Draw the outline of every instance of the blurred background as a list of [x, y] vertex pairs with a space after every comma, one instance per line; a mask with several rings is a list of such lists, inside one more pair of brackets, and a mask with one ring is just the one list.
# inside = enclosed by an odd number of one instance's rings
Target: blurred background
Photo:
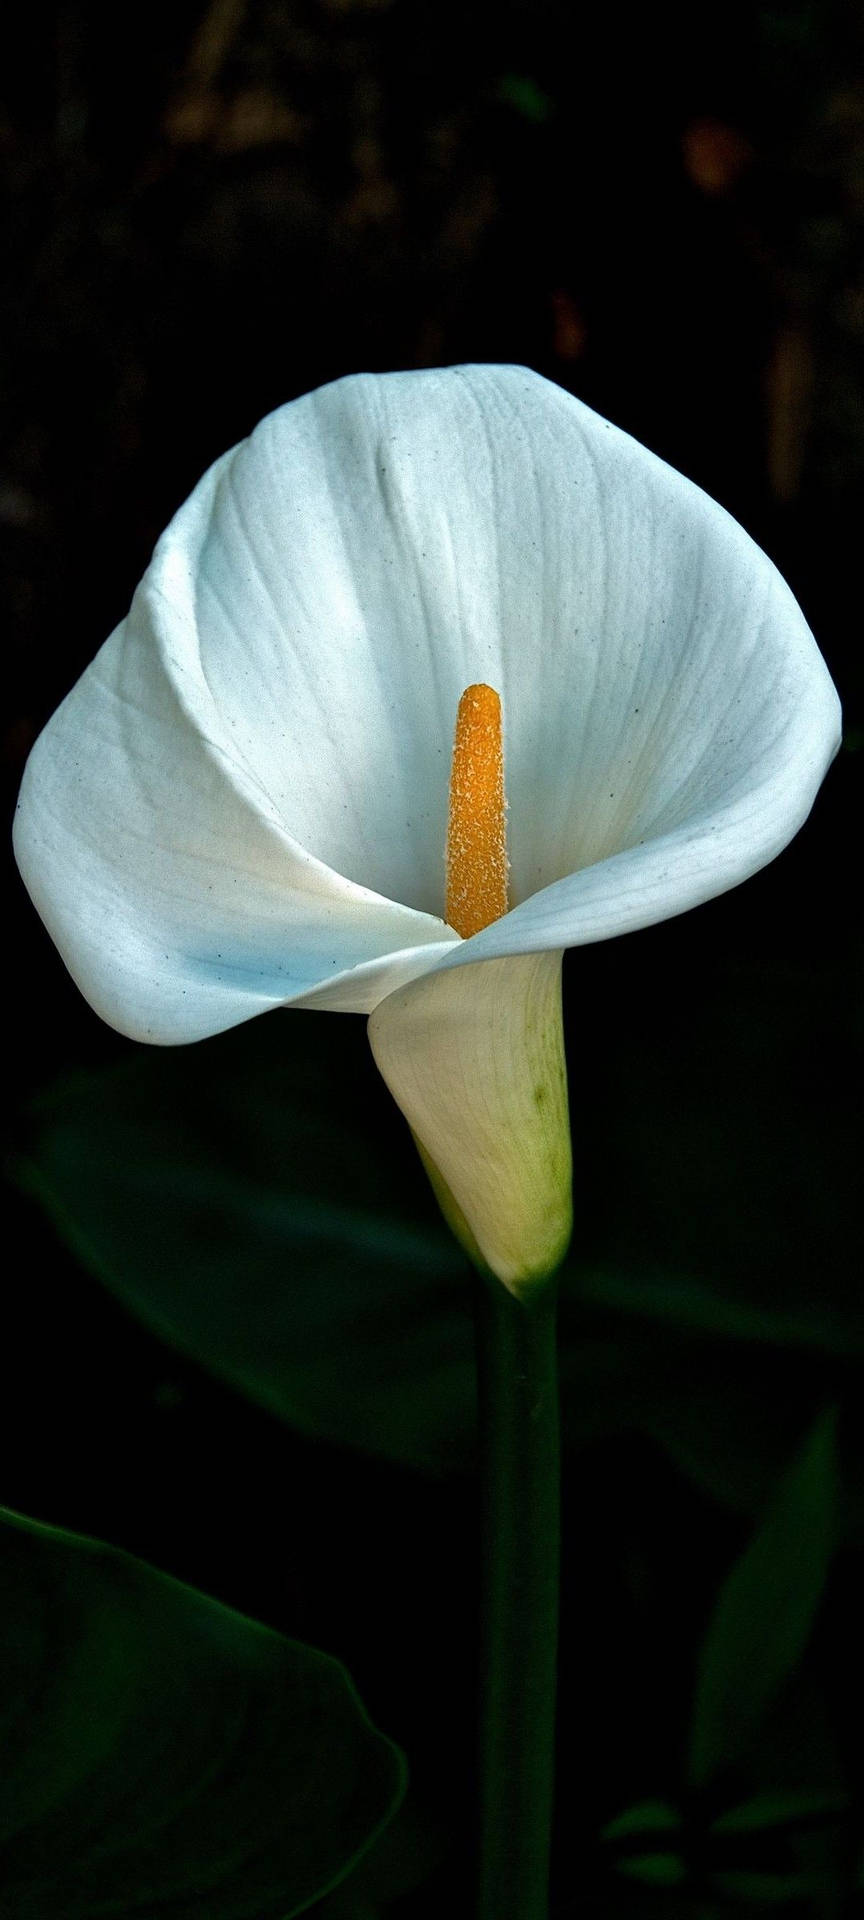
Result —
[[[560, 1799], [554, 1914], [708, 1916], [766, 1910], [841, 1917], [858, 1911], [864, 1818], [860, 1645], [864, 1528], [856, 963], [860, 883], [861, 685], [860, 559], [864, 474], [864, 27], [854, 4], [580, 9], [550, 0], [155, 0], [121, 7], [33, 0], [8, 22], [0, 107], [3, 194], [0, 539], [7, 697], [3, 754], [10, 810], [34, 735], [126, 608], [158, 534], [209, 462], [278, 404], [342, 373], [486, 360], [526, 363], [570, 390], [699, 482], [770, 552], [801, 602], [845, 701], [846, 741], [808, 824], [783, 858], [743, 888], [673, 923], [568, 957], [566, 998], [578, 1226], [562, 1309], [566, 1456]], [[470, 1849], [476, 1558], [469, 1281], [443, 1233], [354, 1018], [278, 1014], [201, 1048], [149, 1055], [100, 1026], [70, 982], [10, 867], [7, 966], [9, 1279], [0, 1367], [4, 1502], [42, 1519], [105, 1538], [347, 1662], [373, 1717], [407, 1749], [414, 1783], [405, 1816], [358, 1880], [315, 1912], [425, 1920], [454, 1898]], [[831, 1566], [798, 1608], [797, 1640], [763, 1713], [716, 1744], [707, 1782], [688, 1772], [701, 1661], [724, 1586], [815, 1423], [839, 1409], [840, 1476]], [[807, 1542], [831, 1491], [800, 1488], [795, 1522], [766, 1550], [775, 1611], [809, 1579]], [[742, 1839], [715, 1827], [723, 1812], [770, 1791], [782, 1813]], [[632, 1832], [605, 1832], [622, 1811], [650, 1800], [672, 1809]], [[750, 1689], [742, 1624], [724, 1656]]]

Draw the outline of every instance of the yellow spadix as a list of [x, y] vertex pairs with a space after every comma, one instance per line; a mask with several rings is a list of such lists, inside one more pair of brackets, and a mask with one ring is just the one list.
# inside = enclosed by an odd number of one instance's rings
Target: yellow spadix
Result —
[[[571, 1157], [561, 1010], [561, 952], [545, 951], [438, 969], [386, 997], [370, 1016], [369, 1035], [376, 1063], [411, 1127], [444, 1216], [476, 1264], [496, 1275], [516, 1295], [549, 1278], [565, 1253], [571, 1230]], [[466, 941], [508, 911], [508, 871], [501, 701], [495, 690], [479, 682], [462, 693], [456, 720], [450, 788], [446, 860], [446, 920]]]

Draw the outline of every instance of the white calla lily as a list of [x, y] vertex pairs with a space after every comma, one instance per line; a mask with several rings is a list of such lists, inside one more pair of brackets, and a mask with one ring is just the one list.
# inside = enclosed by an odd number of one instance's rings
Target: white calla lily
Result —
[[[104, 1019], [140, 1041], [192, 1042], [279, 1005], [371, 1013], [374, 1054], [486, 1262], [512, 1286], [540, 1270], [564, 1234], [566, 1169], [556, 961], [563, 949], [649, 925], [736, 885], [778, 853], [804, 820], [840, 736], [837, 695], [797, 604], [772, 565], [722, 509], [667, 466], [556, 386], [519, 367], [477, 366], [345, 379], [281, 408], [210, 469], [160, 541], [130, 611], [37, 740], [25, 773], [16, 828], [17, 859], [36, 905], [81, 989]], [[502, 695], [511, 852], [510, 912], [466, 941], [443, 921], [449, 756], [459, 695], [480, 680]]]

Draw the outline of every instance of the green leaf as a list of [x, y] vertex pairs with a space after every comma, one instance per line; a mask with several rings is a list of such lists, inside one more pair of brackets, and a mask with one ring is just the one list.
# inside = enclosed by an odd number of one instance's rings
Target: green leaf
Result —
[[848, 1795], [828, 1790], [782, 1790], [763, 1792], [721, 1814], [712, 1822], [711, 1831], [716, 1835], [750, 1834], [818, 1824], [841, 1817], [849, 1805]]
[[315, 1920], [376, 1920], [395, 1906], [399, 1909], [442, 1864], [452, 1846], [452, 1835], [439, 1817], [432, 1815], [428, 1806], [416, 1800], [409, 1789], [408, 1795], [384, 1831], [334, 1892], [315, 1907]]
[[[303, 1431], [434, 1472], [466, 1467], [474, 1453], [471, 1280], [461, 1253], [441, 1223], [407, 1130], [372, 1065], [362, 1019], [291, 1010], [263, 1018], [197, 1048], [130, 1049], [123, 1065], [62, 1083], [40, 1100], [19, 1150], [18, 1173], [89, 1269], [160, 1337]], [[682, 993], [680, 969], [656, 979], [650, 1021], [621, 958], [624, 947], [582, 952], [602, 1056], [585, 1085], [592, 1157], [584, 1166], [585, 1129], [577, 1106], [577, 1236], [562, 1278], [561, 1339], [564, 1428], [568, 1441], [647, 1431], [697, 1484], [743, 1513], [758, 1511], [812, 1407], [835, 1394], [833, 1372], [864, 1345], [864, 1298], [848, 1253], [857, 1236], [849, 1205], [855, 1186], [842, 1102], [831, 1101], [831, 1134], [814, 1074], [836, 1051], [831, 1021], [843, 997], [820, 983], [700, 980], [696, 1016]], [[798, 1078], [790, 1074], [790, 1033], [811, 1036]], [[814, 1288], [812, 1259], [818, 1240], [822, 1281]]]
[[636, 1803], [622, 1811], [604, 1826], [600, 1836], [603, 1841], [609, 1842], [653, 1832], [659, 1833], [677, 1831], [681, 1825], [681, 1815], [672, 1805], [660, 1800], [647, 1800]]
[[0, 1871], [4, 1920], [117, 1920], [287, 1920], [339, 1881], [393, 1812], [403, 1789], [403, 1767], [396, 1748], [372, 1727], [342, 1666], [326, 1655], [286, 1639], [120, 1552], [0, 1510], [0, 1640], [4, 1678], [0, 1690]]
[[663, 1852], [655, 1852], [622, 1858], [615, 1863], [616, 1871], [647, 1886], [662, 1887], [673, 1887], [682, 1885], [687, 1879], [687, 1867], [677, 1854]]
[[724, 1583], [701, 1648], [692, 1723], [688, 1771], [692, 1784], [700, 1786], [740, 1756], [805, 1649], [828, 1572], [833, 1543], [836, 1492], [835, 1415], [831, 1411], [818, 1420], [781, 1483], [760, 1528]]
[[362, 1021], [296, 1013], [273, 1015], [197, 1048], [135, 1050], [121, 1066], [60, 1084], [40, 1101], [32, 1147], [19, 1161], [20, 1182], [39, 1198], [81, 1258], [155, 1333], [286, 1420], [309, 1433], [436, 1471], [464, 1462], [471, 1446], [474, 1403], [471, 1286], [464, 1257], [439, 1220], [407, 1130], [373, 1066]]
[[[17, 1165], [17, 1179], [43, 1206], [85, 1267], [164, 1341], [307, 1433], [440, 1474], [473, 1461], [476, 1397], [473, 1342], [473, 1279], [464, 1256], [441, 1221], [409, 1133], [375, 1069], [361, 1021], [294, 1012], [262, 1019], [197, 1048], [131, 1050], [121, 1065], [60, 1082], [38, 1099]], [[622, 1340], [618, 1319], [581, 1310], [577, 1301], [562, 1317], [565, 1416], [570, 1440], [630, 1428], [634, 1412], [652, 1393], [667, 1404], [669, 1335], [650, 1325]], [[659, 1348], [668, 1356], [662, 1375], [651, 1363]], [[679, 1361], [689, 1387], [689, 1359]]]

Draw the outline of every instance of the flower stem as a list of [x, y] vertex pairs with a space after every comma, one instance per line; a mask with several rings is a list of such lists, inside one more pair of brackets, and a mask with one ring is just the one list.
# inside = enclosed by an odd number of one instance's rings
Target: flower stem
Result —
[[480, 1781], [480, 1863], [478, 1920], [546, 1920], [553, 1785], [559, 1570], [559, 1459], [555, 1282], [523, 1300], [515, 1298], [496, 1279], [479, 1279], [476, 1321], [480, 1429], [483, 1575], [482, 1580]]

